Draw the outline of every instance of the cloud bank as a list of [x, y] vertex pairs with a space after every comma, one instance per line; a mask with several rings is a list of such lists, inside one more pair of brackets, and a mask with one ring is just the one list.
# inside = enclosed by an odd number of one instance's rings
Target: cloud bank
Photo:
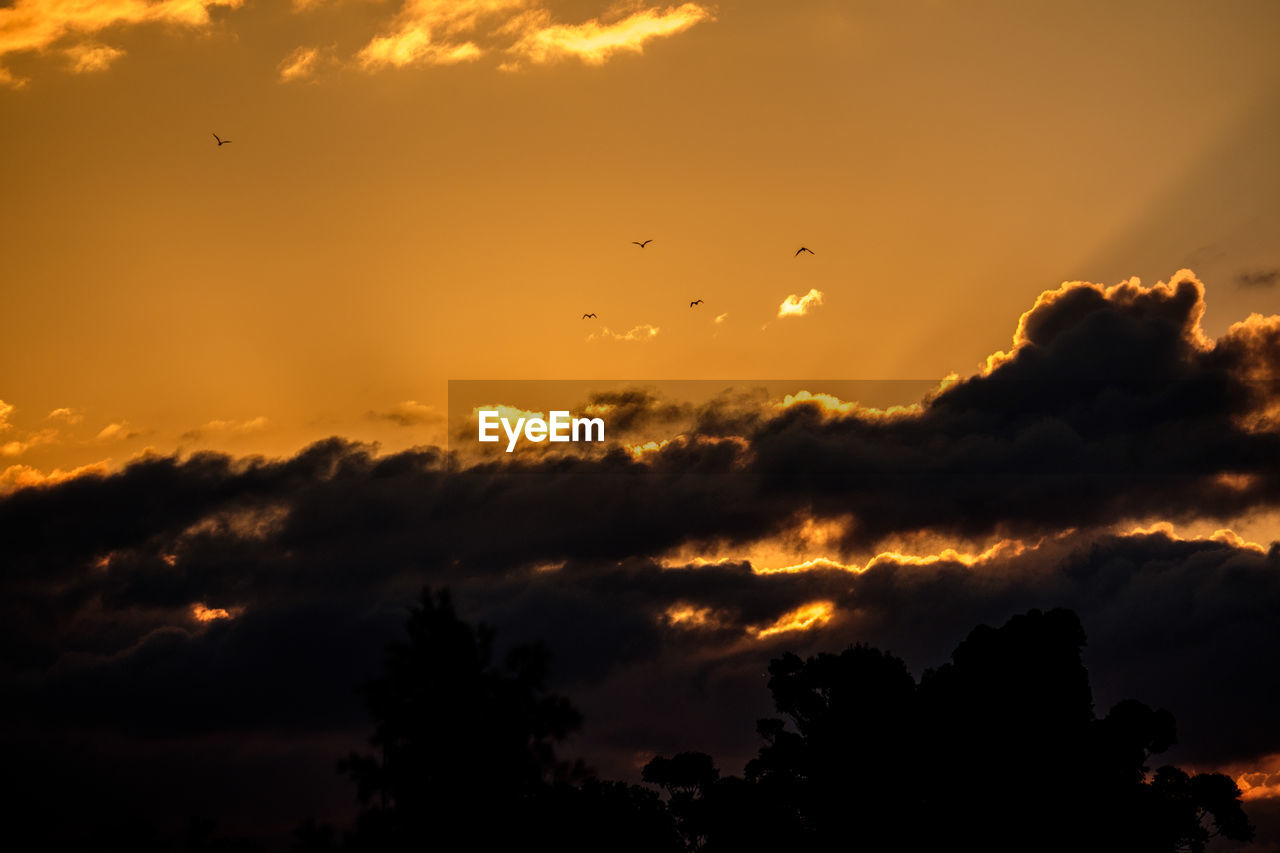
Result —
[[[644, 392], [611, 392], [587, 404], [637, 431], [680, 421], [682, 432], [637, 452], [621, 443], [600, 454], [465, 462], [435, 447], [390, 454], [335, 437], [282, 460], [205, 453], [143, 457], [116, 473], [93, 472], [19, 489], [0, 499], [0, 538], [7, 570], [0, 579], [0, 714], [19, 776], [40, 760], [72, 775], [86, 763], [113, 767], [110, 774], [83, 772], [176, 814], [216, 795], [217, 784], [175, 792], [158, 783], [165, 760], [182, 760], [215, 778], [247, 771], [282, 781], [301, 768], [325, 767], [365, 730], [355, 687], [371, 674], [423, 583], [451, 586], [464, 614], [499, 626], [506, 643], [544, 637], [553, 651], [554, 680], [584, 710], [588, 727], [575, 747], [609, 776], [634, 775], [639, 756], [708, 747], [730, 768], [755, 751], [752, 722], [769, 711], [760, 676], [770, 656], [868, 643], [891, 649], [917, 668], [941, 663], [957, 635], [1032, 607], [1076, 609], [1090, 638], [1086, 655], [1099, 708], [1130, 696], [1173, 711], [1179, 722], [1178, 762], [1248, 768], [1251, 790], [1269, 791], [1266, 757], [1280, 752], [1274, 717], [1280, 661], [1280, 544], [1247, 541], [1226, 528], [1213, 536], [1177, 536], [1171, 522], [1223, 522], [1280, 507], [1280, 317], [1249, 317], [1212, 341], [1203, 331], [1204, 286], [1186, 271], [1157, 286], [1072, 283], [1043, 294], [1020, 320], [1010, 349], [909, 407], [881, 411], [809, 393], [777, 404], [749, 393], [678, 406]], [[322, 809], [338, 783], [324, 769], [264, 793], [277, 814]], [[264, 770], [260, 756], [229, 767], [226, 746], [262, 742], [290, 754]], [[801, 543], [793, 562], [768, 563], [752, 554]], [[86, 733], [81, 754], [56, 751], [68, 731]], [[954, 544], [915, 551], [892, 544], [903, 540]]]

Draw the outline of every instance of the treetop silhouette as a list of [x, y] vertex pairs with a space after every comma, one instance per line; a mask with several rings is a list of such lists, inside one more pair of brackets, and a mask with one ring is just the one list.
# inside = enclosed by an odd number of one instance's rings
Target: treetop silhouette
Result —
[[[1076, 614], [1065, 610], [1021, 613], [1000, 627], [978, 626], [958, 645], [949, 662], [914, 678], [904, 662], [890, 653], [863, 645], [805, 658], [788, 653], [770, 662], [768, 686], [779, 716], [758, 721], [762, 746], [741, 777], [721, 775], [711, 756], [696, 751], [655, 757], [642, 769], [644, 782], [664, 792], [592, 778], [582, 766], [557, 759], [555, 747], [582, 724], [569, 700], [546, 691], [548, 652], [539, 644], [515, 647], [501, 668], [493, 664], [493, 631], [460, 621], [447, 594], [427, 591], [407, 622], [408, 640], [390, 647], [385, 674], [366, 688], [377, 754], [349, 756], [340, 767], [356, 781], [365, 812], [340, 846], [354, 850], [515, 850], [752, 853], [851, 851], [1125, 851], [1129, 853], [1201, 853], [1214, 836], [1247, 841], [1253, 836], [1234, 781], [1220, 774], [1189, 774], [1171, 765], [1150, 770], [1151, 759], [1177, 742], [1173, 714], [1128, 699], [1097, 718], [1081, 650], [1087, 640]], [[334, 849], [335, 834], [310, 823], [300, 831], [298, 850]]]

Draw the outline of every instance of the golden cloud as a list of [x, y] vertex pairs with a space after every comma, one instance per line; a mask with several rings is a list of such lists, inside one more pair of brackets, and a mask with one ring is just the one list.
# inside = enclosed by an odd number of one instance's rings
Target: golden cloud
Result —
[[68, 48], [63, 52], [72, 60], [72, 70], [76, 73], [90, 73], [104, 71], [117, 59], [126, 54], [123, 50], [100, 44], [82, 43]]
[[617, 53], [642, 53], [645, 44], [653, 39], [674, 35], [714, 16], [702, 4], [688, 3], [666, 7], [637, 8], [614, 21], [597, 17], [577, 24], [555, 23], [549, 10], [535, 0], [408, 0], [393, 20], [393, 30], [374, 38], [355, 55], [356, 64], [365, 70], [416, 65], [441, 65], [476, 60], [491, 49], [499, 49], [514, 58], [500, 66], [505, 71], [520, 67], [520, 62], [546, 63], [573, 56], [588, 64], [599, 65]]
[[104, 476], [109, 473], [109, 460], [102, 460], [97, 462], [77, 467], [68, 471], [57, 469], [47, 473], [28, 465], [12, 465], [0, 472], [0, 493], [5, 493], [24, 488], [57, 484], [78, 477], [90, 475]]
[[[73, 425], [83, 422], [83, 415], [71, 408], [66, 407], [63, 407], [52, 410], [45, 418], [49, 420], [61, 421]], [[1, 406], [3, 401], [0, 401]]]
[[366, 414], [370, 419], [390, 421], [400, 426], [408, 427], [441, 421], [444, 416], [433, 407], [410, 399], [396, 404], [383, 411], [371, 411]]
[[320, 53], [319, 48], [315, 47], [300, 46], [290, 53], [279, 65], [279, 81], [284, 82], [291, 82], [308, 78], [314, 74]]
[[811, 309], [821, 305], [824, 295], [820, 290], [813, 288], [804, 297], [799, 297], [795, 294], [789, 295], [780, 305], [777, 317], [780, 318], [805, 316]]
[[723, 623], [712, 609], [708, 607], [699, 607], [687, 604], [677, 603], [668, 607], [662, 614], [662, 621], [670, 626], [685, 629], [713, 629], [723, 627]]
[[[210, 9], [214, 7], [239, 8], [245, 0], [160, 0], [154, 3], [143, 0], [96, 0], [90, 3], [79, 0], [15, 0], [11, 6], [0, 8], [0, 58], [13, 53], [46, 51], [66, 39], [77, 40], [63, 50], [73, 61], [73, 69], [78, 72], [103, 70], [124, 52], [117, 49], [80, 40], [109, 28], [154, 23], [163, 23], [194, 28], [205, 27], [211, 23]], [[26, 83], [0, 66], [0, 83], [18, 87]]]
[[783, 633], [806, 630], [820, 627], [830, 621], [835, 611], [835, 605], [829, 601], [817, 601], [784, 614], [773, 623], [767, 626], [752, 628], [751, 632], [758, 640]]
[[602, 328], [599, 332], [593, 332], [587, 336], [586, 341], [600, 340], [639, 341], [650, 341], [659, 334], [660, 328], [646, 324], [636, 326], [624, 333], [614, 332], [607, 327]]
[[[267, 428], [270, 424], [269, 419], [264, 416], [260, 416], [242, 421], [220, 419], [211, 421], [198, 428], [184, 433], [181, 437], [186, 440], [196, 440], [206, 437], [210, 434], [235, 435], [243, 435], [259, 432]], [[100, 433], [99, 438], [104, 437]]]
[[197, 603], [192, 606], [192, 615], [197, 621], [206, 622], [232, 618], [232, 613], [223, 608], [211, 608], [207, 607], [202, 603]]
[[1267, 547], [1260, 543], [1247, 540], [1230, 528], [1218, 528], [1207, 536], [1184, 536], [1177, 533], [1174, 523], [1167, 521], [1157, 521], [1145, 526], [1141, 525], [1135, 526], [1127, 531], [1120, 531], [1121, 535], [1138, 536], [1162, 535], [1172, 541], [1183, 542], [1215, 542], [1227, 545], [1238, 550], [1249, 550], [1261, 554], [1267, 553]]
[[[554, 24], [548, 11], [541, 9], [526, 14], [514, 23], [521, 33], [517, 42], [508, 48], [508, 52], [535, 63], [545, 63], [564, 58], [575, 57], [588, 64], [599, 65], [615, 54], [623, 52], [642, 53], [645, 43], [653, 39], [678, 34], [703, 21], [712, 20], [713, 16], [707, 8], [695, 3], [686, 3], [676, 6], [641, 9], [622, 19], [604, 24], [597, 18], [576, 25]], [[508, 64], [503, 67], [510, 70], [514, 65]]]
[[889, 421], [902, 418], [917, 417], [924, 413], [926, 407], [920, 403], [890, 406], [886, 408], [865, 406], [856, 401], [845, 401], [831, 394], [819, 392], [813, 393], [803, 389], [793, 394], [788, 394], [780, 401], [773, 404], [774, 409], [785, 411], [792, 408], [806, 406], [812, 408], [825, 418], [841, 418], [856, 417], [866, 421]]
[[1243, 793], [1241, 799], [1247, 802], [1264, 799], [1280, 799], [1280, 752], [1243, 760], [1226, 766], [1193, 767], [1194, 772], [1219, 772], [1231, 777]]
[[58, 434], [56, 429], [47, 429], [28, 435], [24, 440], [12, 440], [0, 445], [0, 456], [12, 457], [21, 455], [31, 449], [38, 446], [53, 443], [56, 439]]
[[672, 442], [666, 439], [659, 441], [652, 440], [642, 443], [626, 445], [623, 447], [631, 456], [634, 460], [641, 460], [647, 456], [655, 453], [659, 453]]
[[116, 441], [129, 439], [139, 436], [139, 432], [131, 430], [127, 421], [109, 424], [100, 431], [96, 436], [96, 440], [101, 441]]
[[470, 423], [479, 424], [479, 412], [484, 411], [490, 411], [497, 412], [498, 417], [507, 419], [513, 422], [522, 419], [546, 419], [547, 413], [542, 411], [525, 410], [517, 407], [504, 404], [492, 404], [473, 407], [470, 417]]
[[463, 34], [475, 32], [482, 21], [526, 7], [530, 0], [408, 0], [394, 19], [395, 29], [389, 34], [373, 38], [356, 56], [356, 63], [367, 71], [389, 66], [452, 64], [479, 58], [483, 52], [474, 42], [460, 38]]

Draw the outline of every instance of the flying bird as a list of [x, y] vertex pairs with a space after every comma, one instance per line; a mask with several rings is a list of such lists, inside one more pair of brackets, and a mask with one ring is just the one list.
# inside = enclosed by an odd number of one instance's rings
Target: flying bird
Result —
[[652, 242], [652, 239], [648, 239], [642, 242], [638, 241], [631, 241], [636, 245], [643, 249], [650, 242]]
[[701, 304], [705, 301], [701, 299], [700, 299], [695, 300], [690, 302], [690, 308], [694, 307], [698, 304]]
[[217, 145], [220, 147], [224, 144], [231, 142], [231, 140], [224, 140], [218, 137], [216, 133], [212, 134], [217, 141]]
[[595, 318], [598, 316], [594, 313], [585, 313], [582, 315], [582, 319]]
[[802, 246], [796, 251], [794, 256], [798, 256], [801, 252], [807, 252], [810, 254], [816, 254], [811, 250]]

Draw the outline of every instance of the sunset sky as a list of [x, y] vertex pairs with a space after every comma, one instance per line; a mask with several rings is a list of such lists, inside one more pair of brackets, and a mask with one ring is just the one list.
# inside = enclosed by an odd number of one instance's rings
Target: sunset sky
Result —
[[[661, 6], [495, 0], [491, 2], [71, 2], [20, 0], [0, 7], [3, 316], [0, 398], [13, 407], [7, 441], [46, 437], [0, 461], [47, 472], [105, 460], [116, 467], [144, 448], [286, 452], [334, 432], [401, 448], [424, 441], [424, 432], [368, 416], [410, 401], [443, 410], [448, 379], [565, 378], [790, 378], [932, 379], [973, 373], [989, 353], [1008, 347], [1013, 323], [1041, 291], [1066, 280], [1155, 282], [1190, 267], [1210, 289], [1204, 327], [1212, 337], [1250, 313], [1280, 311], [1275, 234], [1280, 221], [1280, 57], [1274, 49], [1280, 15], [1274, 3], [690, 3]], [[818, 289], [825, 297], [809, 316], [776, 319], [782, 301]], [[64, 407], [81, 422], [45, 418]]]
[[[739, 0], [673, 3], [512, 0], [0, 0], [0, 564], [0, 656], [12, 728], [32, 744], [80, 731], [123, 792], [136, 783], [116, 758], [164, 768], [179, 762], [290, 794], [282, 801], [218, 804], [231, 826], [276, 839], [305, 815], [351, 807], [331, 764], [368, 732], [354, 695], [424, 583], [453, 585], [461, 605], [514, 641], [547, 637], [562, 687], [585, 709], [583, 750], [602, 771], [624, 777], [657, 751], [703, 746], [737, 773], [755, 748], [750, 723], [767, 702], [758, 673], [772, 653], [884, 642], [917, 669], [937, 664], [971, 626], [1030, 607], [1075, 606], [1089, 635], [1098, 710], [1127, 695], [1170, 706], [1182, 726], [1181, 763], [1238, 777], [1280, 850], [1280, 688], [1280, 546], [1280, 3]], [[618, 419], [617, 446], [558, 463], [537, 453], [456, 458], [449, 384], [468, 404], [595, 406]], [[259, 691], [263, 713], [249, 717], [213, 686]]]

